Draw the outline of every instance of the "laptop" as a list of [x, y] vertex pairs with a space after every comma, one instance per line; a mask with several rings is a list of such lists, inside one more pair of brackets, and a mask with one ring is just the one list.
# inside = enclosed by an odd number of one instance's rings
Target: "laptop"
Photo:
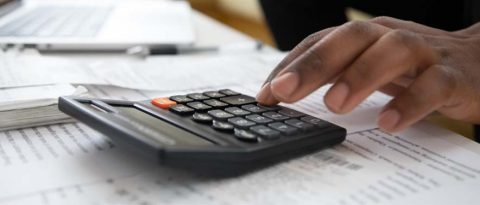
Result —
[[37, 48], [43, 50], [124, 50], [136, 46], [156, 47], [161, 46], [187, 46], [193, 43], [195, 39], [194, 31], [191, 19], [191, 9], [188, 3], [184, 1], [147, 0], [84, 0], [80, 1], [68, 0], [45, 0], [41, 1], [0, 0], [0, 45], [20, 45]]

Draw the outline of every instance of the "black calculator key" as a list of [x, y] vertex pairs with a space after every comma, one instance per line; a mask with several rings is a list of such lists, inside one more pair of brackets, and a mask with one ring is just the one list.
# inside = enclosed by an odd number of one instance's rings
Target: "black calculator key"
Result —
[[286, 108], [284, 108], [278, 111], [279, 113], [287, 116], [290, 117], [294, 118], [303, 116], [306, 115], [302, 113], [294, 110], [292, 109]]
[[223, 90], [219, 90], [219, 92], [225, 95], [230, 96], [240, 95], [240, 93], [234, 91], [229, 89], [221, 89]]
[[305, 116], [307, 117], [302, 117], [301, 120], [315, 125], [319, 127], [323, 127], [321, 128], [327, 127], [331, 124], [330, 123], [321, 119], [310, 116]]
[[241, 129], [234, 129], [234, 133], [236, 138], [242, 141], [249, 142], [258, 142], [259, 140], [258, 136], [252, 132]]
[[193, 108], [197, 111], [206, 111], [212, 108], [212, 107], [203, 103], [199, 102], [191, 102], [186, 104], [188, 105], [188, 106]]
[[176, 104], [178, 105], [174, 105], [169, 108], [169, 110], [173, 112], [178, 114], [185, 115], [190, 114], [194, 112], [194, 109], [182, 104]]
[[275, 123], [268, 124], [269, 127], [284, 133], [289, 134], [294, 134], [299, 131], [298, 128], [296, 128], [292, 126], [288, 125], [284, 123], [279, 122], [275, 122]]
[[286, 120], [285, 123], [292, 126], [299, 128], [303, 130], [308, 130], [314, 128], [314, 125], [297, 119], [289, 119], [291, 120]]
[[210, 115], [203, 113], [198, 113], [198, 112], [193, 114], [192, 119], [197, 122], [204, 123], [211, 123], [213, 119]]
[[225, 108], [225, 112], [226, 111], [230, 113], [235, 115], [236, 116], [243, 116], [251, 114], [251, 112], [247, 111], [237, 107], [227, 107], [229, 108]]
[[278, 113], [276, 112], [270, 111], [272, 112], [266, 112], [262, 114], [264, 116], [272, 119], [277, 121], [281, 120], [285, 120], [290, 118], [286, 116]]
[[221, 120], [225, 120], [229, 118], [233, 117], [235, 116], [222, 110], [215, 109], [217, 110], [212, 110], [208, 111], [208, 114], [212, 116], [214, 119]]
[[250, 104], [251, 105], [243, 105], [241, 108], [251, 112], [254, 113], [259, 113], [267, 111], [267, 110], [264, 109], [258, 106]]
[[189, 98], [185, 95], [174, 95], [176, 96], [171, 96], [169, 99], [174, 101], [180, 104], [185, 103], [191, 102], [194, 101], [190, 98]]
[[272, 139], [276, 139], [279, 138], [280, 134], [280, 132], [270, 128], [263, 125], [258, 125], [260, 126], [254, 126], [249, 129], [255, 133], [259, 134], [263, 138], [268, 140]]
[[256, 114], [252, 114], [254, 115], [250, 115], [246, 116], [246, 118], [252, 121], [260, 124], [264, 124], [268, 123], [273, 122], [273, 120], [264, 116], [263, 116]]
[[219, 92], [215, 91], [206, 91], [208, 92], [204, 92], [203, 94], [211, 98], [219, 98], [227, 96]]
[[213, 119], [212, 127], [217, 130], [222, 131], [224, 131], [229, 132], [234, 130], [234, 126], [232, 124], [225, 122], [214, 120]]
[[233, 118], [227, 119], [229, 120], [227, 121], [237, 127], [244, 128], [250, 127], [255, 125], [257, 124], [253, 122], [244, 118], [240, 117], [237, 117]]
[[209, 99], [209, 97], [204, 95], [200, 93], [191, 93], [193, 94], [189, 94], [186, 96], [194, 100], [205, 100]]
[[204, 103], [209, 105], [215, 108], [222, 108], [228, 106], [228, 104], [227, 104], [215, 99], [209, 99], [211, 100], [207, 100], [203, 101]]
[[257, 104], [257, 106], [265, 110], [270, 111], [277, 111], [281, 109], [283, 108], [277, 105], [269, 106], [265, 105]]
[[220, 100], [227, 103], [231, 105], [242, 105], [254, 103], [256, 102], [255, 99], [255, 98], [249, 96], [243, 95], [235, 95], [237, 96], [233, 96], [222, 98], [220, 98]]

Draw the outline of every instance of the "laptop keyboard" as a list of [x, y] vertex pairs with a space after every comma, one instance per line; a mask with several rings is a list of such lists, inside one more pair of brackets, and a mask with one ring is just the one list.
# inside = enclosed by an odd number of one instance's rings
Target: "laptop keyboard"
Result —
[[102, 27], [112, 9], [109, 7], [87, 6], [74, 7], [56, 6], [45, 6], [36, 8], [25, 14], [0, 27], [0, 36], [25, 37], [94, 37]]

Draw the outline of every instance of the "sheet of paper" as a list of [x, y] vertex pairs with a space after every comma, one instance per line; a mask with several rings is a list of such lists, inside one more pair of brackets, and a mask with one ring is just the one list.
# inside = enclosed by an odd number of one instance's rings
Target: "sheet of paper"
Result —
[[75, 93], [76, 88], [69, 84], [53, 84], [55, 85], [34, 86], [30, 87], [26, 87], [6, 88], [0, 89], [0, 96], [2, 96], [0, 100], [0, 111], [16, 109], [28, 108], [33, 107], [45, 106], [57, 103], [59, 96], [71, 95]]
[[119, 60], [87, 62], [81, 61], [74, 61], [60, 58], [33, 56], [0, 56], [0, 80], [0, 88], [5, 88], [44, 85], [60, 83], [104, 85], [110, 85], [135, 89], [170, 91], [199, 88], [206, 85], [213, 86], [220, 86], [233, 85], [239, 82], [247, 83], [263, 81], [273, 67], [284, 57], [284, 53], [266, 53], [254, 52], [250, 54], [233, 54], [189, 56], [169, 56], [153, 57], [144, 62]]
[[[363, 129], [352, 126], [356, 131], [350, 131], [345, 142], [337, 146], [246, 175], [235, 178], [215, 179], [158, 166], [128, 153], [115, 146], [113, 142], [80, 124], [68, 124], [25, 129], [0, 133], [0, 203], [5, 204], [205, 204], [373, 204], [400, 204], [422, 202], [440, 204], [452, 204], [451, 196], [461, 196], [455, 204], [467, 204], [477, 200], [475, 187], [480, 186], [480, 149], [479, 145], [450, 132], [431, 125], [421, 123], [403, 132], [393, 135], [380, 131], [371, 123], [364, 125]], [[121, 99], [145, 99], [155, 96], [168, 96], [167, 92], [150, 92], [112, 87], [88, 86], [93, 94], [101, 97]], [[333, 115], [323, 112], [320, 104], [311, 105], [309, 101], [302, 101], [296, 106], [310, 110], [313, 115], [330, 117], [334, 119]], [[378, 109], [387, 101], [381, 102], [382, 96], [370, 99], [379, 105], [361, 108], [357, 111], [362, 114], [362, 109]], [[228, 87], [238, 90], [242, 89], [253, 92], [260, 84]], [[322, 90], [308, 97], [312, 99], [321, 99]], [[457, 144], [469, 144], [469, 149]], [[463, 140], [453, 142], [452, 138]], [[351, 129], [346, 122], [347, 129]]]

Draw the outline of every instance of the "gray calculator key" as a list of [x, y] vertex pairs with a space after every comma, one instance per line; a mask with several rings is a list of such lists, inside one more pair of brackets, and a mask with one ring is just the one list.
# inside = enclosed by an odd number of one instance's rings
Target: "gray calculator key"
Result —
[[219, 90], [219, 92], [225, 95], [230, 96], [240, 95], [240, 93], [234, 91], [229, 89], [221, 89], [223, 90]]
[[270, 111], [272, 112], [266, 112], [262, 114], [264, 116], [272, 119], [277, 121], [281, 120], [285, 120], [290, 118], [286, 116], [278, 113], [276, 112]]
[[290, 117], [294, 118], [303, 116], [306, 115], [302, 113], [294, 110], [292, 109], [286, 108], [284, 108], [278, 111], [279, 113], [287, 116]]
[[254, 103], [256, 102], [255, 98], [249, 96], [243, 95], [235, 95], [237, 96], [232, 96], [228, 97], [220, 98], [220, 100], [231, 105], [242, 105]]
[[205, 111], [211, 109], [212, 107], [203, 103], [199, 102], [191, 102], [186, 104], [188, 105], [188, 106], [193, 108], [198, 111]]
[[286, 120], [285, 123], [292, 126], [299, 128], [303, 130], [308, 130], [314, 128], [314, 125], [297, 119], [289, 119], [291, 120]]
[[204, 95], [200, 93], [193, 93], [189, 94], [186, 96], [194, 100], [205, 100], [209, 99], [209, 97]]
[[212, 127], [217, 130], [222, 131], [229, 132], [234, 130], [234, 126], [232, 124], [225, 122], [214, 120], [213, 119]]
[[227, 104], [215, 99], [209, 99], [211, 100], [207, 100], [203, 101], [204, 103], [209, 105], [215, 108], [222, 108], [228, 106], [228, 104]]
[[268, 123], [273, 122], [273, 120], [269, 118], [256, 114], [252, 114], [254, 115], [250, 115], [246, 116], [246, 118], [252, 121], [260, 124], [264, 124]]
[[269, 127], [284, 133], [289, 134], [293, 134], [299, 131], [298, 128], [296, 128], [292, 126], [288, 125], [284, 123], [279, 122], [275, 122], [275, 123], [268, 124]]
[[234, 133], [236, 138], [239, 140], [247, 142], [258, 142], [259, 140], [258, 136], [252, 132], [241, 129], [234, 129]]
[[189, 98], [185, 95], [177, 95], [175, 96], [171, 96], [169, 99], [181, 104], [182, 103], [186, 103], [194, 101], [190, 98]]
[[267, 110], [264, 109], [258, 106], [254, 105], [245, 105], [241, 107], [241, 108], [251, 112], [254, 113], [259, 113], [267, 111]]
[[327, 127], [331, 124], [330, 123], [321, 119], [310, 116], [304, 116], [306, 117], [302, 117], [301, 120], [315, 125], [319, 127], [323, 127], [321, 128]]
[[185, 105], [181, 104], [176, 104], [178, 105], [174, 105], [169, 108], [169, 110], [175, 113], [184, 115], [193, 113], [194, 111], [195, 110]]
[[226, 111], [230, 113], [235, 115], [236, 116], [243, 116], [251, 114], [251, 112], [241, 109], [237, 107], [227, 107], [229, 108], [225, 108], [225, 112]]
[[212, 110], [208, 111], [208, 114], [212, 116], [214, 119], [221, 120], [225, 120], [229, 118], [233, 117], [235, 116], [222, 110], [216, 109], [217, 110]]
[[269, 106], [265, 105], [257, 104], [257, 106], [265, 110], [270, 111], [277, 111], [281, 109], [283, 108], [277, 105]]
[[227, 121], [237, 127], [244, 128], [250, 127], [255, 125], [257, 124], [253, 122], [244, 118], [240, 117], [237, 117], [233, 118], [227, 119], [229, 120]]
[[263, 138], [268, 140], [272, 139], [276, 139], [279, 138], [280, 134], [280, 132], [270, 128], [263, 125], [258, 125], [260, 126], [254, 126], [249, 129], [255, 133], [259, 134]]
[[219, 98], [227, 96], [219, 92], [215, 91], [206, 91], [208, 92], [204, 92], [203, 94], [211, 98]]
[[214, 120], [213, 119], [210, 115], [203, 113], [194, 113], [192, 117], [193, 120], [200, 123], [210, 123]]

